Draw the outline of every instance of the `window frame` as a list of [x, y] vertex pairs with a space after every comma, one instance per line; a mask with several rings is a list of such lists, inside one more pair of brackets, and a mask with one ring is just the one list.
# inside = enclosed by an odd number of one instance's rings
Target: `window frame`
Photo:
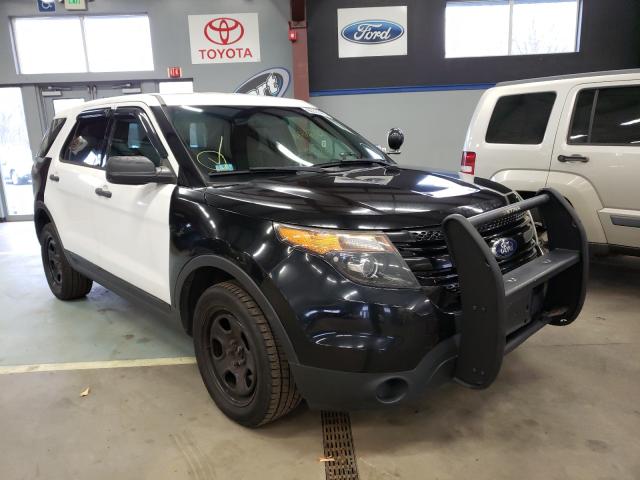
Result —
[[[486, 124], [483, 141], [489, 145], [516, 145], [521, 147], [524, 146], [538, 146], [543, 144], [549, 128], [550, 120], [559, 97], [557, 90], [542, 90], [540, 91], [531, 91], [502, 95], [497, 98], [494, 104]], [[540, 142], [536, 143], [516, 143], [512, 142], [508, 143], [502, 142], [491, 142], [486, 139], [489, 133], [489, 128], [494, 114], [500, 100], [507, 97], [531, 95], [534, 94], [553, 94], [554, 98], [546, 122], [544, 133]]]
[[[577, 4], [576, 25], [576, 33], [574, 41], [574, 50], [562, 52], [534, 53], [512, 53], [513, 37], [513, 12], [515, 4], [519, 0], [503, 0], [509, 5], [509, 23], [508, 28], [509, 36], [507, 40], [507, 53], [500, 55], [484, 55], [472, 56], [468, 55], [460, 56], [447, 56], [446, 39], [446, 20], [444, 27], [444, 59], [451, 59], [487, 58], [504, 57], [514, 57], [536, 55], [557, 55], [579, 53], [580, 49], [583, 4], [583, 0], [575, 0]], [[469, 0], [445, 0], [445, 14], [444, 18], [446, 18], [446, 9], [450, 4], [463, 3], [469, 3]], [[488, 4], [496, 0], [476, 0], [479, 6], [486, 2]]]
[[109, 136], [107, 136], [111, 129], [113, 109], [109, 107], [96, 108], [83, 111], [76, 116], [75, 122], [69, 133], [59, 156], [59, 162], [67, 164], [97, 170], [104, 170], [103, 165], [92, 165], [71, 161], [66, 159], [69, 147], [69, 145], [73, 139], [78, 128], [80, 121], [85, 118], [98, 117], [104, 116], [106, 120], [105, 134], [102, 139], [101, 151], [104, 159], [106, 155], [106, 142]]
[[[640, 88], [640, 84], [630, 84], [628, 85], [619, 85], [595, 86], [581, 88], [577, 91], [573, 99], [573, 104], [571, 116], [565, 140], [567, 145], [579, 147], [579, 146], [600, 147], [600, 146], [607, 147], [613, 146], [622, 147], [632, 147], [636, 148], [640, 147], [640, 144], [624, 143], [595, 143], [591, 142], [592, 132], [600, 90], [607, 89]], [[583, 91], [595, 91], [594, 98], [592, 103], [588, 129], [587, 140], [586, 142], [575, 142], [570, 139], [574, 124], [576, 111], [578, 102], [577, 101], [580, 95]]]

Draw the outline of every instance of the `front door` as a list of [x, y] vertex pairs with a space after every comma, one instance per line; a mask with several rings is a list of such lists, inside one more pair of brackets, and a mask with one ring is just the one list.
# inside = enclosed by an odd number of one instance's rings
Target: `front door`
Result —
[[[597, 211], [608, 244], [635, 247], [640, 247], [640, 189], [637, 184], [640, 177], [640, 86], [627, 82], [603, 82], [575, 87], [570, 93], [561, 122], [552, 159], [551, 170], [572, 174], [576, 180], [574, 183], [582, 182], [593, 187], [601, 203]], [[591, 212], [592, 218], [596, 212]]]
[[[148, 184], [144, 185], [123, 185], [108, 183], [104, 171], [100, 171], [103, 179], [100, 187], [107, 195], [98, 197], [97, 206], [92, 213], [100, 239], [100, 266], [110, 273], [167, 303], [171, 303], [169, 277], [169, 208], [175, 185]], [[115, 110], [107, 148], [106, 163], [113, 156], [128, 157], [145, 156], [157, 165], [170, 168], [177, 174], [177, 164], [169, 153], [169, 148], [156, 134], [159, 130], [150, 111], [142, 104], [132, 102], [125, 105], [119, 105]]]

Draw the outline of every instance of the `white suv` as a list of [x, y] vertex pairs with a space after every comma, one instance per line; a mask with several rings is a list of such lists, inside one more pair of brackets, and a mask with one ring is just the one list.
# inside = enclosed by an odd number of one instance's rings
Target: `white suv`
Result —
[[485, 177], [508, 186], [526, 198], [542, 187], [553, 187], [563, 194], [575, 208], [585, 227], [593, 251], [603, 253], [611, 252], [640, 255], [640, 85], [640, 70], [628, 70], [500, 83], [484, 93], [476, 108], [468, 130], [461, 162], [461, 172], [466, 179], [474, 176]]

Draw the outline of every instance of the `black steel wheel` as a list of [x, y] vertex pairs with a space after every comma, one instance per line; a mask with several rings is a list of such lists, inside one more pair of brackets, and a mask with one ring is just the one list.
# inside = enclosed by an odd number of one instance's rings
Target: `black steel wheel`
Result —
[[92, 281], [72, 268], [68, 262], [66, 257], [60, 240], [55, 229], [52, 224], [47, 224], [43, 229], [40, 237], [42, 261], [47, 281], [52, 292], [55, 296], [62, 300], [70, 300], [80, 298], [86, 296], [92, 288]]
[[249, 294], [234, 282], [223, 282], [207, 289], [198, 300], [194, 315], [193, 336], [197, 363], [205, 385], [217, 406], [231, 419], [245, 426], [254, 427], [270, 422], [284, 415], [296, 407], [301, 399], [298, 393], [283, 349], [278, 343], [263, 313]]
[[257, 372], [253, 350], [256, 347], [250, 344], [249, 335], [242, 323], [230, 312], [221, 309], [206, 325], [208, 331], [209, 345], [205, 353], [207, 357], [207, 365], [213, 367], [213, 373], [219, 385], [227, 394], [232, 402], [239, 406], [243, 406], [249, 403], [255, 391]]

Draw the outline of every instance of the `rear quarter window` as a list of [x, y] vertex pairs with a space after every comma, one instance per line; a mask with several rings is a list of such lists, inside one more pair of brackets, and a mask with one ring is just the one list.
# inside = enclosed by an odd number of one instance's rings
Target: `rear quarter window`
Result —
[[500, 97], [497, 102], [489, 122], [485, 139], [486, 143], [507, 144], [538, 144], [542, 143], [550, 116], [556, 97], [556, 92], [540, 92], [535, 93], [512, 95]]

